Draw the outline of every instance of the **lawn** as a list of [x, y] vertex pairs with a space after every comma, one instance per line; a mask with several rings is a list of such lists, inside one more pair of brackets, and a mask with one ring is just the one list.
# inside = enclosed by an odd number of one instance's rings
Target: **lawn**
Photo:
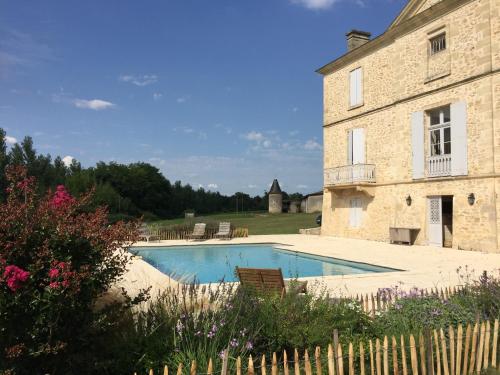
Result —
[[[287, 213], [281, 214], [270, 214], [264, 211], [262, 212], [229, 213], [216, 214], [196, 217], [194, 222], [214, 222], [229, 221], [236, 227], [240, 227], [249, 228], [249, 235], [280, 234], [296, 234], [302, 228], [308, 228], [317, 227], [315, 220], [319, 213], [314, 213], [310, 214], [302, 213], [291, 214]], [[168, 226], [178, 224], [190, 223], [194, 219], [186, 219], [182, 218], [178, 219], [157, 221], [151, 224], [157, 225]]]

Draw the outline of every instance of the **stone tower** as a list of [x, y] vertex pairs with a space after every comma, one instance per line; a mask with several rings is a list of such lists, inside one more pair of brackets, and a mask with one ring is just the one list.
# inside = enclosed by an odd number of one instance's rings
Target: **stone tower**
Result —
[[269, 213], [281, 213], [282, 211], [282, 192], [277, 179], [274, 179], [268, 196], [269, 204]]

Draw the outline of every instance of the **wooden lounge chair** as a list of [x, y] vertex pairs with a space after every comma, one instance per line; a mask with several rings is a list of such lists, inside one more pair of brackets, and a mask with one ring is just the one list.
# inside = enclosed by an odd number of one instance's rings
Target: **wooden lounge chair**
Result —
[[152, 231], [147, 225], [142, 225], [139, 230], [139, 238], [148, 242], [151, 240], [155, 239], [159, 241], [159, 236]]
[[220, 222], [219, 225], [219, 229], [217, 233], [215, 235], [216, 238], [225, 239], [231, 239], [231, 224], [228, 222]]
[[187, 235], [186, 238], [188, 240], [193, 239], [191, 240], [198, 239], [202, 239], [205, 235], [206, 224], [204, 223], [196, 223], [194, 226], [193, 232], [192, 233]]
[[[258, 292], [268, 293], [269, 292], [279, 293], [282, 297], [286, 294], [287, 286], [283, 278], [281, 268], [276, 269], [262, 268], [246, 268], [236, 267], [236, 273], [242, 286], [253, 289]], [[288, 291], [294, 294], [307, 293], [307, 281], [303, 282], [293, 283], [288, 283]]]

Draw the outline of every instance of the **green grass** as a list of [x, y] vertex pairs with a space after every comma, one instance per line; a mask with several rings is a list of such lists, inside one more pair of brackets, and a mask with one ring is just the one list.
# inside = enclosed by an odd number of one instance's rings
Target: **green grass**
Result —
[[[290, 214], [286, 213], [282, 214], [271, 214], [265, 212], [225, 213], [195, 217], [195, 222], [212, 222], [229, 221], [236, 227], [240, 227], [249, 228], [249, 235], [280, 234], [297, 234], [299, 229], [317, 227], [315, 220], [319, 213], [306, 214], [302, 213]], [[180, 219], [166, 220], [156, 221], [150, 224], [165, 226], [188, 223], [193, 221], [182, 218]]]

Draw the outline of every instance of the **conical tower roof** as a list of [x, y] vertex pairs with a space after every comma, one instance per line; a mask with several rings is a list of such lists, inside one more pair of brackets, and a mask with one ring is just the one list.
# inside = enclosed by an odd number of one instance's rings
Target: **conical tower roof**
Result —
[[269, 193], [270, 194], [281, 194], [282, 192], [279, 184], [277, 179], [274, 179], [270, 190]]

